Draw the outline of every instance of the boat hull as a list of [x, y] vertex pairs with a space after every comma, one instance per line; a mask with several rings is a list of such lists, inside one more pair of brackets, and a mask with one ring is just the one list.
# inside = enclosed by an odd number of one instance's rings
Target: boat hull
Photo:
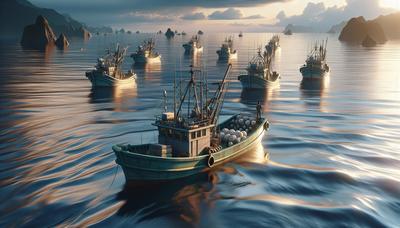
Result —
[[91, 82], [93, 87], [111, 87], [121, 85], [134, 85], [136, 81], [136, 73], [131, 76], [124, 79], [117, 79], [113, 77], [111, 77], [105, 74], [102, 74], [91, 71], [87, 72], [86, 71], [86, 76]]
[[263, 120], [259, 127], [250, 134], [247, 139], [230, 147], [225, 148], [220, 151], [213, 153], [214, 163], [213, 167], [208, 166], [209, 155], [203, 155], [195, 157], [162, 157], [139, 154], [124, 150], [124, 145], [116, 145], [112, 147], [117, 157], [116, 162], [122, 167], [127, 181], [141, 180], [154, 181], [168, 180], [177, 179], [185, 177], [209, 170], [233, 159], [249, 151], [250, 148], [261, 141], [265, 132], [269, 126], [267, 120]]
[[321, 79], [328, 75], [329, 71], [329, 70], [322, 69], [318, 68], [313, 68], [303, 67], [299, 69], [301, 70], [300, 71], [303, 77], [303, 78], [308, 79]]
[[238, 78], [238, 79], [241, 83], [243, 88], [248, 89], [260, 89], [271, 88], [275, 87], [279, 85], [279, 77], [274, 81], [266, 80], [262, 78], [254, 76], [244, 75], [240, 75]]
[[153, 63], [157, 63], [161, 62], [161, 55], [159, 55], [155, 57], [148, 57], [141, 55], [132, 55], [132, 57], [135, 63], [138, 64]]
[[235, 51], [232, 53], [222, 52], [219, 50], [217, 51], [218, 57], [218, 59], [221, 60], [236, 59], [237, 57], [237, 51]]

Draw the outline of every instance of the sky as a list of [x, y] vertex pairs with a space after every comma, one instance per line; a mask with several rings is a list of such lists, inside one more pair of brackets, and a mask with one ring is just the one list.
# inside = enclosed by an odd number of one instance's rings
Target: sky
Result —
[[30, 0], [33, 4], [42, 7], [55, 9], [61, 13], [67, 14], [80, 21], [92, 26], [106, 25], [116, 29], [123, 28], [127, 30], [153, 32], [170, 27], [179, 31], [183, 30], [190, 32], [200, 29], [207, 31], [224, 31], [228, 32], [241, 30], [245, 32], [270, 31], [280, 31], [288, 24], [292, 24], [304, 26], [309, 26], [322, 31], [327, 31], [331, 26], [355, 16], [363, 16], [367, 19], [371, 19], [383, 14], [388, 14], [400, 10], [400, 0], [270, 0], [199, 0], [195, 1], [185, 0], [149, 0], [143, 1], [135, 0]]

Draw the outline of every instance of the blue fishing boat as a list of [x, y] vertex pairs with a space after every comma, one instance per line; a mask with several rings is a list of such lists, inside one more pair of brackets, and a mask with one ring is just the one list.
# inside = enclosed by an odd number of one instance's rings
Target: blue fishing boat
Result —
[[[116, 163], [122, 167], [127, 180], [143, 180], [156, 181], [176, 179], [185, 177], [205, 171], [220, 165], [248, 152], [250, 148], [261, 141], [265, 132], [269, 127], [268, 121], [261, 116], [261, 106], [257, 105], [256, 115], [248, 114], [238, 114], [221, 123], [217, 124], [227, 88], [227, 80], [231, 67], [230, 63], [222, 80], [218, 84], [218, 86], [210, 100], [207, 95], [208, 90], [207, 85], [198, 81], [195, 76], [195, 70], [190, 69], [190, 79], [185, 88], [183, 93], [178, 96], [180, 102], [176, 102], [175, 89], [174, 90], [174, 112], [168, 112], [166, 108], [163, 113], [157, 117], [153, 125], [157, 127], [158, 133], [158, 142], [151, 144], [143, 144], [139, 145], [127, 144], [114, 145], [113, 150], [116, 156]], [[182, 109], [187, 106], [187, 112]]]

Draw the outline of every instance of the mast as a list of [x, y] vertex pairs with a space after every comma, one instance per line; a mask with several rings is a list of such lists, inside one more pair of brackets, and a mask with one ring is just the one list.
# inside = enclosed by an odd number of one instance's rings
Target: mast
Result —
[[211, 112], [210, 119], [210, 123], [215, 125], [217, 121], [221, 110], [224, 97], [224, 96], [226, 92], [226, 80], [232, 67], [232, 66], [230, 63], [227, 68], [223, 79], [219, 85], [219, 87], [216, 92], [214, 97], [212, 98], [211, 105], [210, 103], [212, 114]]
[[173, 91], [174, 99], [174, 120], [175, 122], [177, 117], [175, 116], [177, 115], [176, 110], [176, 72], [174, 75], [174, 87]]

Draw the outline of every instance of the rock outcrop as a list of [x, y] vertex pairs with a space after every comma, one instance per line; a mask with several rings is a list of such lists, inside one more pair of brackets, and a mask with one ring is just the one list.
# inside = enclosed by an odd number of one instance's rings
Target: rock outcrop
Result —
[[63, 50], [64, 49], [68, 47], [69, 46], [69, 42], [65, 35], [62, 32], [56, 41], [56, 43], [55, 43], [58, 48]]
[[172, 38], [176, 35], [175, 34], [169, 27], [165, 33], [165, 36], [168, 38]]
[[362, 42], [362, 46], [367, 47], [373, 47], [377, 45], [377, 42], [374, 40], [373, 40], [368, 34]]
[[89, 27], [75, 20], [69, 16], [64, 14], [60, 14], [56, 10], [38, 7], [31, 3], [27, 0], [0, 0], [0, 36], [20, 37], [23, 31], [25, 26], [31, 24], [40, 14], [47, 19], [54, 32], [57, 34], [63, 33], [69, 37], [73, 36], [72, 32], [73, 33], [81, 27], [84, 26], [88, 30], [92, 32], [97, 32], [108, 33], [112, 32], [112, 28], [103, 26], [104, 27]]
[[53, 31], [48, 22], [47, 19], [40, 15], [40, 16], [37, 17], [35, 24], [29, 25], [24, 28], [21, 44], [24, 48], [43, 50], [49, 45], [54, 45], [56, 40], [56, 36], [54, 35]]
[[378, 43], [386, 43], [387, 39], [383, 30], [381, 26], [377, 22], [373, 21], [366, 21], [363, 17], [351, 18], [341, 32], [339, 39], [341, 41], [358, 44], [361, 44], [367, 36], [368, 36]]
[[396, 39], [400, 39], [400, 12], [396, 13], [395, 13], [384, 16], [380, 16], [377, 18], [373, 20], [373, 21], [377, 23], [381, 26], [384, 31], [386, 36], [389, 40]]

